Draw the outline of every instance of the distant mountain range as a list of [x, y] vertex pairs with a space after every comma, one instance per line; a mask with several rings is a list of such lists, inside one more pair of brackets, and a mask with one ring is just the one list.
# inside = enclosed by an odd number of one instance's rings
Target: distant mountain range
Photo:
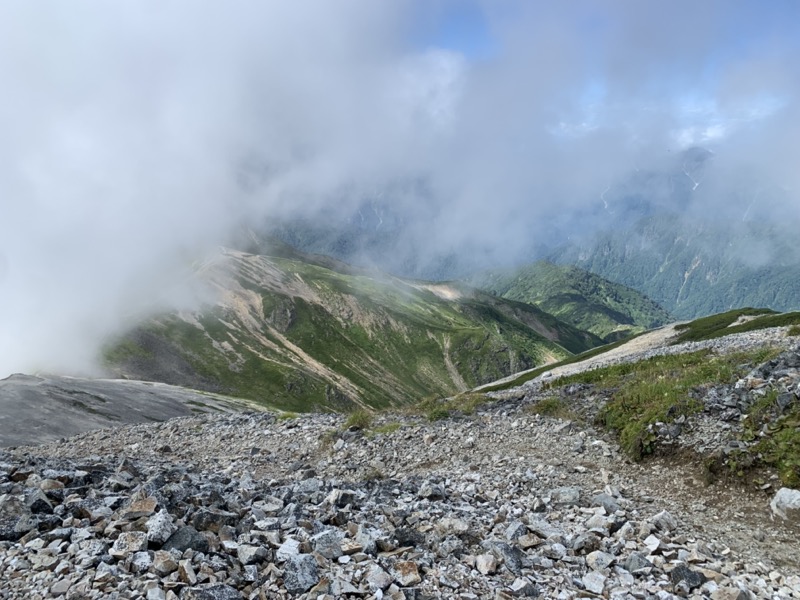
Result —
[[[783, 188], [758, 181], [753, 174], [724, 172], [715, 167], [715, 155], [707, 149], [695, 147], [677, 153], [659, 166], [632, 170], [628, 177], [611, 182], [572, 211], [555, 206], [549, 220], [539, 215], [530, 225], [531, 236], [505, 264], [497, 264], [490, 255], [458, 247], [436, 252], [428, 250], [428, 242], [437, 232], [426, 229], [438, 216], [433, 199], [423, 213], [403, 211], [407, 203], [392, 201], [394, 193], [426, 195], [424, 186], [404, 187], [364, 201], [349, 212], [331, 209], [319, 215], [273, 221], [268, 232], [303, 250], [327, 255], [357, 264], [370, 264], [399, 276], [443, 280], [459, 279], [488, 270], [522, 267], [541, 259], [558, 264], [575, 266], [643, 293], [678, 318], [692, 318], [744, 306], [759, 306], [781, 311], [800, 309], [800, 248], [795, 241], [800, 224], [790, 198]], [[523, 212], [518, 217], [523, 221], [528, 218]]]
[[661, 214], [642, 218], [627, 228], [599, 234], [593, 239], [565, 246], [551, 253], [549, 258], [557, 263], [577, 266], [642, 292], [679, 318], [692, 318], [747, 306], [764, 307], [780, 311], [800, 309], [800, 262], [794, 238], [777, 225], [756, 221], [733, 223], [721, 221], [701, 221], [676, 214]]
[[663, 325], [671, 320], [669, 313], [647, 297], [631, 288], [615, 283], [582, 269], [540, 261], [517, 269], [484, 272], [467, 280], [470, 284], [503, 298], [532, 304], [568, 323], [580, 329], [589, 331], [609, 342], [636, 333]]

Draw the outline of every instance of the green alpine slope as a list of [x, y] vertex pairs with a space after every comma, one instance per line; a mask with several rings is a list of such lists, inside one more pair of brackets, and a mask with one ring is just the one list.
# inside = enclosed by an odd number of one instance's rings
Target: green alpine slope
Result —
[[197, 274], [219, 291], [215, 302], [196, 311], [165, 314], [137, 327], [106, 350], [106, 362], [114, 375], [176, 384], [246, 398], [293, 410], [307, 410], [325, 407], [345, 411], [359, 405], [378, 407], [405, 404], [429, 395], [447, 395], [599, 345], [600, 338], [566, 324], [532, 306], [498, 298], [457, 285], [403, 280], [379, 273], [355, 269], [331, 259], [303, 255], [283, 246], [272, 257], [225, 249], [218, 259], [203, 266]]
[[670, 315], [656, 303], [633, 289], [612, 282], [582, 269], [542, 261], [514, 270], [488, 271], [469, 280], [472, 285], [503, 298], [531, 304], [582, 330], [589, 331], [607, 341], [612, 341], [621, 337], [665, 324], [670, 320]]

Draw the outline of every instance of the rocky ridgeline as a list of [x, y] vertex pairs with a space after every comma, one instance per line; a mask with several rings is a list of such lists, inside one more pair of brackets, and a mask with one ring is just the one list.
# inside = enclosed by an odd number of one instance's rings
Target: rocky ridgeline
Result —
[[473, 416], [429, 424], [410, 416], [382, 417], [376, 427], [382, 433], [342, 430], [341, 418], [321, 414], [280, 421], [267, 414], [203, 416], [94, 432], [45, 446], [10, 449], [0, 457], [0, 598], [122, 598], [218, 600], [245, 598], [444, 598], [585, 597], [636, 598], [711, 597], [719, 600], [800, 596], [795, 534], [780, 521], [770, 521], [768, 505], [754, 522], [746, 509], [753, 506], [744, 495], [722, 495], [727, 500], [696, 509], [705, 500], [688, 473], [655, 463], [643, 467], [626, 462], [600, 432], [527, 413], [522, 406], [489, 406]]
[[490, 397], [500, 400], [513, 399], [536, 393], [559, 377], [564, 377], [588, 370], [641, 361], [661, 356], [684, 354], [704, 350], [720, 353], [742, 352], [762, 347], [766, 345], [783, 349], [791, 349], [797, 345], [797, 338], [786, 335], [789, 327], [777, 327], [740, 333], [698, 342], [687, 342], [669, 345], [670, 341], [675, 339], [679, 333], [672, 325], [650, 333], [654, 335], [663, 331], [655, 346], [638, 349], [636, 338], [624, 346], [593, 357], [584, 361], [555, 368], [518, 386], [499, 391], [487, 393]]

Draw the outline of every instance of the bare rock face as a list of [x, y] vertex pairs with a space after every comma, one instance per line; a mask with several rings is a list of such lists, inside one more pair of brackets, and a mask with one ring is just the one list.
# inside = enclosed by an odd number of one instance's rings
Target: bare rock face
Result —
[[139, 381], [102, 379], [88, 379], [54, 376], [33, 376], [16, 374], [0, 381], [0, 415], [9, 423], [13, 422], [15, 427], [0, 427], [0, 447], [45, 443], [92, 430], [124, 424], [160, 421], [202, 412], [231, 412], [252, 409], [251, 405], [224, 397], [165, 384]]

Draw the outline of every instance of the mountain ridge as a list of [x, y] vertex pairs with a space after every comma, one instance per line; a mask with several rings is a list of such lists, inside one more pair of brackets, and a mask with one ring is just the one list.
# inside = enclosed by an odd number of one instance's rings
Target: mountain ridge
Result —
[[558, 359], [603, 343], [597, 336], [577, 330], [535, 307], [504, 300], [455, 284], [403, 280], [374, 271], [354, 268], [326, 257], [312, 257], [283, 246], [276, 257], [227, 249], [203, 267], [201, 275], [218, 291], [217, 302], [202, 309], [162, 315], [134, 329], [105, 352], [108, 366], [114, 375], [163, 381], [257, 400], [265, 397], [290, 410], [328, 407], [343, 411], [356, 406], [379, 406], [403, 404], [430, 394], [451, 394], [503, 375]]
[[663, 325], [671, 320], [671, 316], [655, 302], [631, 288], [613, 282], [579, 268], [542, 261], [514, 269], [487, 271], [468, 279], [471, 284], [504, 298], [532, 304], [580, 329], [592, 332], [608, 342]]

